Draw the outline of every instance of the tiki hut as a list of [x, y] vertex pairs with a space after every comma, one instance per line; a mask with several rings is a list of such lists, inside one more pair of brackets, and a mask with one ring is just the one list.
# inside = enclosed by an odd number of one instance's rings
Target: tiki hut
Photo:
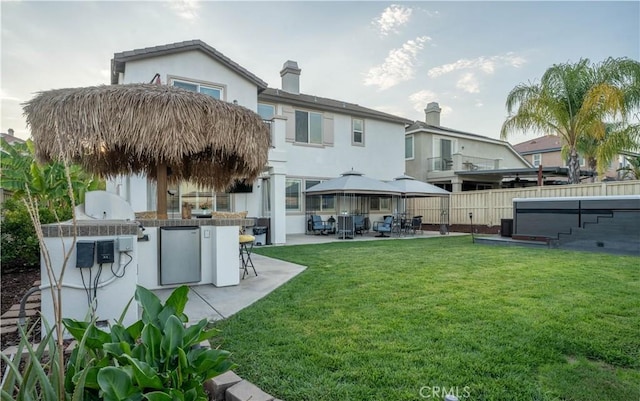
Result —
[[189, 181], [203, 187], [224, 190], [237, 179], [254, 180], [266, 166], [270, 139], [269, 128], [256, 113], [246, 108], [172, 86], [149, 84], [127, 84], [52, 90], [42, 92], [24, 104], [25, 115], [34, 141], [36, 157], [43, 163], [57, 158], [80, 164], [88, 171], [106, 178], [122, 174], [144, 173], [158, 182], [158, 218], [166, 218], [166, 198], [167, 182]]

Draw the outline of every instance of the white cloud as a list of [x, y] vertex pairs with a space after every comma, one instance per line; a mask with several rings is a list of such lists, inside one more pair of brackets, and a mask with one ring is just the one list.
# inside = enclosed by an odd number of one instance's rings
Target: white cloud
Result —
[[199, 5], [197, 0], [169, 0], [168, 5], [176, 14], [178, 16], [189, 21], [193, 21], [198, 18], [198, 12]]
[[480, 108], [484, 106], [484, 105], [481, 100], [476, 100], [475, 107]]
[[398, 33], [397, 28], [406, 24], [410, 19], [413, 9], [394, 4], [386, 8], [380, 16], [371, 23], [378, 27], [380, 35], [385, 36], [391, 33]]
[[479, 83], [474, 73], [469, 72], [464, 74], [463, 74], [461, 78], [456, 82], [456, 87], [465, 91], [469, 93], [480, 93], [479, 87]]
[[401, 82], [407, 81], [413, 78], [415, 73], [415, 63], [418, 53], [424, 47], [424, 43], [432, 39], [427, 36], [421, 36], [413, 40], [409, 40], [399, 48], [391, 50], [382, 64], [370, 68], [365, 77], [364, 82], [365, 85], [373, 85], [378, 86], [379, 90], [387, 89], [396, 85]]
[[453, 114], [453, 109], [449, 106], [440, 106], [441, 110], [441, 116], [447, 116]]
[[435, 78], [445, 74], [464, 69], [473, 69], [481, 71], [487, 74], [493, 74], [496, 68], [505, 66], [517, 68], [521, 67], [527, 61], [523, 58], [510, 52], [502, 55], [487, 57], [480, 57], [473, 59], [461, 59], [454, 62], [430, 69], [428, 72], [429, 77]]
[[8, 101], [17, 102], [21, 101], [21, 99], [13, 96], [11, 96], [2, 89], [0, 89], [0, 100], [4, 101]]
[[412, 105], [414, 110], [421, 112], [425, 109], [426, 105], [430, 102], [438, 101], [438, 95], [434, 92], [427, 90], [421, 90], [421, 91], [414, 93], [409, 96], [409, 99]]

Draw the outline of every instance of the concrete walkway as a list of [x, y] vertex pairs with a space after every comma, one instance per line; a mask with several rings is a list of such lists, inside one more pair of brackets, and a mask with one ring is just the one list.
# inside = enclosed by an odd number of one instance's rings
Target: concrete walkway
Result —
[[[216, 287], [212, 285], [199, 285], [190, 287], [189, 300], [185, 308], [185, 313], [189, 318], [189, 323], [194, 323], [202, 319], [217, 320], [224, 319], [249, 306], [285, 283], [306, 269], [304, 266], [266, 257], [252, 253], [251, 258], [258, 274], [256, 277], [251, 268], [249, 273], [237, 286], [221, 287]], [[162, 301], [166, 300], [173, 289], [162, 289], [153, 291]]]

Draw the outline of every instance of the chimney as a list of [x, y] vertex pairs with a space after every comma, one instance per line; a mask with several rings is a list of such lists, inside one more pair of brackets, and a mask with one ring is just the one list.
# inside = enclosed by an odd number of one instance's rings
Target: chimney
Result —
[[425, 120], [426, 124], [434, 126], [440, 126], [440, 115], [441, 109], [437, 102], [430, 102], [425, 109]]
[[14, 130], [11, 128], [9, 128], [8, 131], [8, 135], [13, 136], [14, 136]]
[[301, 70], [295, 61], [288, 60], [284, 63], [283, 68], [280, 72], [282, 79], [282, 89], [287, 92], [294, 94], [299, 94], [300, 90], [299, 79]]

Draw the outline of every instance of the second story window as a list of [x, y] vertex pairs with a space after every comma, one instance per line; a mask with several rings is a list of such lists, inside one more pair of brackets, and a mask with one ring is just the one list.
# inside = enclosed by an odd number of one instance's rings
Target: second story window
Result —
[[322, 114], [318, 113], [296, 110], [295, 113], [295, 142], [301, 143], [322, 144], [323, 137], [322, 124]]
[[258, 103], [258, 113], [264, 121], [265, 120], [270, 120], [274, 117], [275, 113], [275, 106], [270, 104], [260, 103]]
[[539, 153], [535, 154], [533, 154], [532, 159], [532, 163], [534, 167], [538, 167], [541, 165], [542, 161], [542, 155]]
[[183, 89], [208, 95], [216, 99], [221, 100], [223, 99], [223, 88], [214, 85], [202, 84], [195, 82], [190, 82], [182, 80], [172, 79], [172, 85]]
[[364, 120], [360, 119], [353, 119], [352, 122], [352, 144], [357, 145], [364, 145]]
[[408, 135], [410, 136], [405, 136], [405, 159], [412, 159], [414, 158], [414, 154], [413, 145], [414, 144], [413, 139], [413, 135]]

